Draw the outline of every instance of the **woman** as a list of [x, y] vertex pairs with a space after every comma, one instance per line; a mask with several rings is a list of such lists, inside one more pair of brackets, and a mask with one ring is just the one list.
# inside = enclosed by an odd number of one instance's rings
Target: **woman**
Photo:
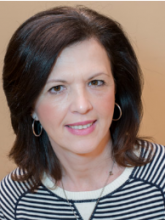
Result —
[[87, 8], [81, 7], [58, 7], [40, 13], [30, 18], [20, 26], [13, 36], [9, 44], [4, 61], [3, 78], [4, 88], [11, 114], [11, 122], [17, 138], [10, 152], [10, 156], [17, 164], [18, 168], [2, 180], [0, 195], [0, 219], [85, 219], [165, 219], [164, 197], [165, 193], [164, 168], [164, 147], [142, 140], [137, 136], [140, 124], [142, 112], [141, 93], [142, 78], [140, 68], [134, 52], [120, 25], [116, 22]]

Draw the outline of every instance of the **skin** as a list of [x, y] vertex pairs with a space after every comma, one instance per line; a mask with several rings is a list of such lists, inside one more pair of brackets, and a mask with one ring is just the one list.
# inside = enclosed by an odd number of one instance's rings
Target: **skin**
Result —
[[[111, 155], [111, 136], [109, 130], [112, 120], [115, 102], [115, 85], [111, 70], [111, 65], [105, 49], [103, 47], [96, 39], [92, 38], [74, 44], [64, 49], [59, 56], [45, 86], [36, 103], [33, 114], [33, 118], [40, 121], [40, 122], [47, 133], [54, 150], [61, 163], [63, 175], [62, 179], [65, 189], [71, 191], [83, 191], [94, 190], [103, 187], [105, 180], [107, 179], [108, 173], [113, 162]], [[66, 127], [67, 124], [71, 124], [77, 122], [87, 121], [85, 120], [97, 120], [95, 129], [92, 133], [82, 136], [70, 133]], [[111, 178], [109, 182], [122, 172], [115, 165], [116, 175]], [[61, 186], [60, 181], [57, 185]], [[60, 81], [62, 80], [67, 82]]]

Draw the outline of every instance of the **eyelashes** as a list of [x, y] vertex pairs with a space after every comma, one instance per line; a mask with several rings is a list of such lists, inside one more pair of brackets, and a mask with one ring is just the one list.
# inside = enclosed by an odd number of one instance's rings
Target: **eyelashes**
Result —
[[105, 84], [106, 83], [102, 80], [92, 80], [89, 84], [91, 83], [92, 86], [101, 86]]
[[[55, 86], [50, 89], [49, 92], [53, 94], [57, 94], [60, 93], [65, 89], [63, 85], [57, 85], [59, 86]], [[62, 88], [64, 89], [61, 89]]]
[[[63, 92], [66, 88], [64, 85], [56, 85], [58, 86], [54, 86], [50, 89], [49, 90], [50, 93], [53, 94], [58, 94]], [[95, 88], [100, 87], [105, 85], [105, 82], [102, 80], [93, 80], [89, 82], [88, 85]]]

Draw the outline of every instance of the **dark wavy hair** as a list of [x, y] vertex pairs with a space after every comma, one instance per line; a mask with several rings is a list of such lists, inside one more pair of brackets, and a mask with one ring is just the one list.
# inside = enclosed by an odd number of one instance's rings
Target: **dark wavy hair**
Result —
[[[132, 166], [143, 165], [149, 161], [149, 159], [145, 160], [142, 156], [136, 156], [134, 146], [140, 147], [145, 145], [143, 141], [139, 142], [138, 134], [142, 113], [142, 104], [141, 100], [142, 84], [142, 75], [135, 53], [120, 24], [117, 22], [88, 8], [81, 6], [74, 7], [57, 7], [39, 13], [33, 16], [23, 23], [16, 31], [10, 40], [4, 60], [3, 77], [3, 86], [7, 99], [10, 110], [12, 124], [16, 137], [14, 144], [9, 155], [14, 160], [17, 165], [25, 171], [20, 180], [26, 180], [33, 177], [35, 188], [40, 182], [44, 172], [57, 181], [61, 179], [61, 171], [60, 162], [52, 148], [48, 137], [45, 130], [40, 137], [35, 137], [32, 132], [32, 119], [31, 114], [33, 111], [35, 103], [44, 86], [60, 52], [65, 48], [70, 45], [93, 37], [101, 43], [107, 52], [110, 61], [116, 88], [116, 101], [120, 106], [122, 110], [122, 118], [118, 121], [113, 121], [110, 128], [113, 144], [112, 152], [117, 163], [123, 167]], [[15, 179], [18, 180], [21, 178], [16, 176]]]

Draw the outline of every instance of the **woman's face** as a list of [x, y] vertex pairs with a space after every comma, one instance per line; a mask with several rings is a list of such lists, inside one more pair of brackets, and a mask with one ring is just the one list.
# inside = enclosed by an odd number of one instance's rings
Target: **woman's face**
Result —
[[109, 128], [111, 124], [114, 110], [115, 92], [115, 85], [111, 70], [110, 62], [106, 52], [102, 45], [93, 38], [76, 43], [64, 49], [59, 56], [43, 90], [36, 103], [33, 115], [37, 120], [39, 120], [48, 135], [53, 148], [56, 151], [60, 150], [70, 151], [77, 154], [86, 154], [96, 150], [98, 146], [105, 144], [110, 138]]

